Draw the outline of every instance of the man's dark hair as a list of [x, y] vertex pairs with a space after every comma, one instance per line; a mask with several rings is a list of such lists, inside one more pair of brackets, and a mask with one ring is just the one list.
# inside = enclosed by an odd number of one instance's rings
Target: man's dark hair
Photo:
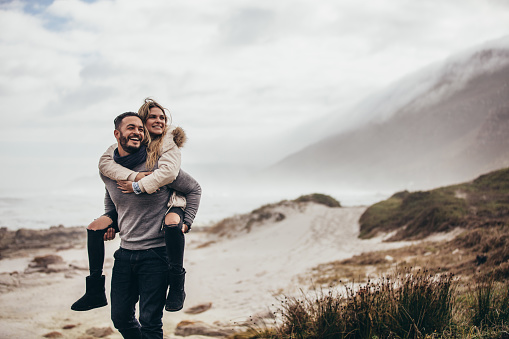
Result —
[[137, 113], [133, 112], [124, 112], [116, 117], [114, 120], [114, 125], [116, 130], [119, 130], [121, 124], [124, 118], [130, 116], [134, 116], [140, 118], [141, 121], [141, 117]]

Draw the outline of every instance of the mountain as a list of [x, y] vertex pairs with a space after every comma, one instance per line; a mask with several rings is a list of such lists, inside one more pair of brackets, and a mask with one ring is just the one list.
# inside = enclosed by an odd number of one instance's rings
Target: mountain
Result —
[[304, 183], [316, 185], [316, 189], [333, 186], [366, 189], [425, 189], [472, 179], [482, 173], [509, 166], [509, 39], [505, 39], [451, 58], [440, 65], [430, 67], [404, 79], [386, 91], [366, 100], [372, 111], [368, 113], [374, 117], [371, 121], [353, 130], [336, 134], [321, 140], [285, 158], [265, 171], [263, 176], [274, 180], [281, 184]]

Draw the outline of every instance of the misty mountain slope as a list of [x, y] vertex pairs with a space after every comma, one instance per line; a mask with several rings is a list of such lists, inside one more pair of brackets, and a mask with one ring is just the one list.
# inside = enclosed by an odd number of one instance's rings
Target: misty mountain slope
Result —
[[478, 51], [461, 63], [443, 66], [442, 74], [431, 89], [417, 97], [388, 117], [348, 132], [335, 135], [320, 141], [284, 159], [266, 171], [263, 175], [289, 183], [293, 180], [312, 182], [319, 184], [325, 182], [329, 185], [363, 188], [388, 189], [410, 188], [414, 189], [429, 188], [470, 179], [482, 173], [509, 165], [509, 50], [498, 49]]

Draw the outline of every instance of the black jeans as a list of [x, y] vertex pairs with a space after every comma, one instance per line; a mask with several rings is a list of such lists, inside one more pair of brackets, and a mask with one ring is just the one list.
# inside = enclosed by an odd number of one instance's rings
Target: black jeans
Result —
[[[114, 325], [125, 338], [142, 338], [146, 339], [153, 338], [163, 339], [162, 323], [163, 309], [165, 304], [167, 287], [168, 262], [165, 247], [159, 247], [146, 250], [130, 250], [119, 248], [114, 255], [115, 260], [112, 273], [111, 288], [111, 318]], [[139, 321], [135, 318], [135, 306], [139, 299]]]
[[166, 249], [169, 261], [170, 271], [175, 274], [180, 274], [183, 270], [184, 251], [185, 245], [185, 237], [182, 231], [184, 215], [182, 208], [177, 207], [173, 207], [167, 212], [177, 214], [180, 218], [180, 223], [172, 225], [168, 225], [167, 226], [165, 222], [164, 230]]
[[[164, 226], [164, 232], [167, 255], [169, 260], [169, 264], [171, 272], [177, 274], [183, 272], [183, 266], [185, 243], [185, 237], [182, 231], [184, 216], [184, 210], [179, 207], [173, 207], [166, 213], [174, 213], [178, 215], [181, 221], [177, 224]], [[100, 234], [91, 239], [89, 238], [88, 244], [89, 262], [90, 271], [100, 277], [102, 273], [104, 258], [104, 243], [102, 239], [103, 231], [94, 231]], [[118, 215], [115, 209], [103, 214], [112, 219], [113, 223], [110, 227], [114, 228], [116, 232], [119, 232], [117, 223]]]

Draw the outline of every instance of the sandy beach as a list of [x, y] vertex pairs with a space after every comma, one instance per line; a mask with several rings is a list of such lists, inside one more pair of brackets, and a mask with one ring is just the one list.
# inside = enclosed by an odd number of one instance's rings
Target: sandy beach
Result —
[[[165, 312], [163, 317], [165, 338], [173, 338], [188, 332], [176, 331], [177, 324], [193, 326], [198, 324], [220, 330], [245, 323], [251, 316], [260, 317], [268, 316], [279, 296], [297, 294], [308, 290], [313, 281], [306, 281], [306, 272], [319, 264], [347, 258], [365, 252], [402, 246], [407, 243], [383, 243], [381, 238], [362, 240], [357, 238], [359, 230], [358, 219], [366, 207], [331, 208], [313, 203], [296, 206], [279, 206], [274, 208], [285, 215], [285, 220], [260, 222], [249, 231], [222, 237], [204, 232], [191, 232], [186, 237], [185, 267], [187, 271], [186, 282], [187, 297], [183, 311], [172, 313]], [[85, 292], [85, 278], [88, 274], [85, 241], [84, 236], [80, 245], [58, 250], [54, 248], [28, 249], [10, 257], [0, 260], [1, 286], [0, 301], [0, 338], [41, 338], [45, 335], [56, 338], [94, 338], [99, 337], [122, 338], [114, 328], [109, 315], [109, 306], [85, 312], [73, 312], [69, 306]], [[62, 258], [63, 262], [47, 266], [54, 269], [39, 272], [27, 268], [34, 257], [55, 254]], [[108, 300], [113, 261], [112, 254], [119, 246], [119, 238], [106, 243], [105, 275]], [[185, 313], [199, 305], [208, 310], [195, 314]], [[206, 338], [202, 335], [194, 335], [189, 338]]]

